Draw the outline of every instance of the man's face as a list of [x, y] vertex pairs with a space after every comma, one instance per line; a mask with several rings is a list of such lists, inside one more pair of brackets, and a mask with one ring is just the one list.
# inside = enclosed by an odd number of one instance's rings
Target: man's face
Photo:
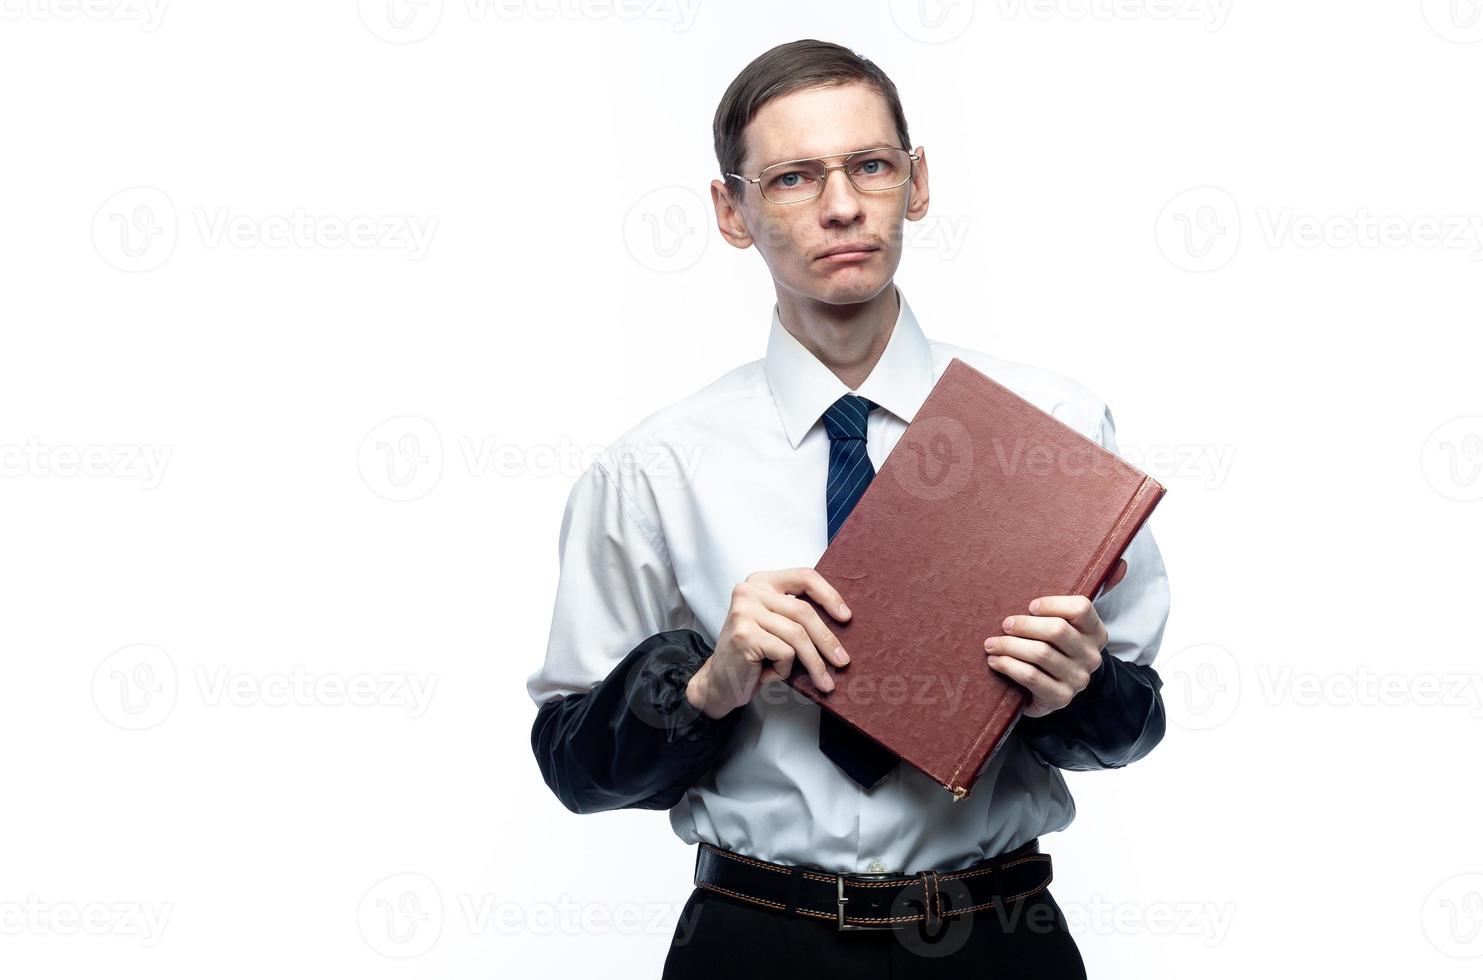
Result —
[[[873, 298], [891, 281], [900, 260], [904, 219], [918, 220], [926, 214], [928, 200], [925, 152], [918, 146], [913, 180], [893, 190], [858, 191], [840, 169], [829, 170], [821, 196], [801, 203], [777, 204], [764, 200], [756, 183], [747, 183], [739, 198], [732, 198], [721, 180], [711, 184], [721, 234], [739, 249], [756, 244], [779, 287], [829, 305], [859, 303]], [[823, 157], [830, 167], [845, 163], [840, 155], [862, 149], [900, 145], [885, 98], [866, 84], [849, 84], [796, 91], [767, 103], [743, 132], [747, 153], [738, 173], [755, 178], [769, 164], [800, 158]], [[863, 252], [830, 256], [824, 253], [848, 244], [861, 244]]]

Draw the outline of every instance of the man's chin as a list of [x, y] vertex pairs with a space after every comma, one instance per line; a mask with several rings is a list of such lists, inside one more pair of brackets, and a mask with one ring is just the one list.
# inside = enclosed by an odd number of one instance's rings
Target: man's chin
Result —
[[843, 305], [863, 303], [875, 298], [890, 283], [890, 277], [877, 270], [851, 269], [840, 269], [823, 276], [816, 276], [812, 293], [817, 300], [836, 305]]

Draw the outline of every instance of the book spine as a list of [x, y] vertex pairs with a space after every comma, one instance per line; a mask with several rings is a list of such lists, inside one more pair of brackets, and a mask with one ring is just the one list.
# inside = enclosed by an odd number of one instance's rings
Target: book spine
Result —
[[[1145, 476], [1119, 514], [1112, 527], [1068, 594], [1077, 594], [1092, 598], [1130, 542], [1142, 523], [1141, 517], [1149, 512], [1165, 491], [1159, 483]], [[969, 795], [976, 776], [985, 764], [1003, 744], [1026, 706], [1028, 694], [1016, 685], [995, 708], [988, 723], [955, 769], [945, 785], [953, 794], [955, 803]], [[961, 778], [966, 774], [971, 777], [966, 781]]]
[[1162, 485], [1145, 476], [1122, 510], [1112, 528], [1084, 570], [1070, 593], [1092, 598], [1101, 584], [1106, 579], [1142, 524], [1142, 519], [1153, 507], [1165, 491]]
[[1028, 701], [1028, 693], [1016, 685], [1011, 685], [992, 712], [990, 719], [944, 785], [952, 792], [955, 803], [968, 796], [979, 772], [987, 761], [1001, 746], [1014, 726]]

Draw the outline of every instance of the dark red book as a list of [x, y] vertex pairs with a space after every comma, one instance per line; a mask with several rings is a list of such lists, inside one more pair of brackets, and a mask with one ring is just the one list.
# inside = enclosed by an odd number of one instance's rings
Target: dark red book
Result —
[[835, 674], [836, 690], [823, 695], [797, 663], [787, 683], [962, 798], [970, 792], [984, 765], [1001, 745], [1029, 702], [1028, 691], [989, 668], [983, 645], [1009, 615], [1026, 614], [1029, 601], [1043, 595], [1095, 595], [1166, 490], [1163, 486], [1107, 449], [954, 357], [815, 567], [841, 593], [853, 616], [843, 624], [815, 605], [850, 654], [851, 663]]

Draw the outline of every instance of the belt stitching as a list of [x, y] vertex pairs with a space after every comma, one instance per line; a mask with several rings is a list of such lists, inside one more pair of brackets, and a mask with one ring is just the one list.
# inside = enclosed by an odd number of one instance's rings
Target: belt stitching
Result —
[[[696, 881], [698, 886], [757, 905], [782, 910], [786, 908], [783, 904], [756, 898], [712, 884]], [[708, 845], [702, 844], [714, 853], [763, 868], [789, 874], [795, 869], [778, 867]], [[874, 923], [920, 921], [923, 915], [888, 917], [847, 916], [847, 922]], [[1013, 902], [1044, 890], [1053, 880], [1053, 873], [1045, 880], [1032, 888], [1003, 898], [1004, 902]], [[1050, 861], [1050, 854], [1037, 853], [1006, 862], [1002, 867], [1006, 868], [1033, 860]], [[794, 908], [795, 914], [831, 921], [835, 920], [835, 915], [804, 908]], [[993, 867], [971, 871], [937, 876], [943, 879], [955, 879], [989, 873]], [[869, 887], [894, 887], [911, 880], [911, 876], [904, 876], [900, 882], [862, 882], [853, 884]], [[991, 901], [967, 907], [954, 912], [972, 912], [996, 907], [998, 901]], [[803, 876], [820, 881], [835, 881], [835, 876], [811, 875], [804, 871]]]

